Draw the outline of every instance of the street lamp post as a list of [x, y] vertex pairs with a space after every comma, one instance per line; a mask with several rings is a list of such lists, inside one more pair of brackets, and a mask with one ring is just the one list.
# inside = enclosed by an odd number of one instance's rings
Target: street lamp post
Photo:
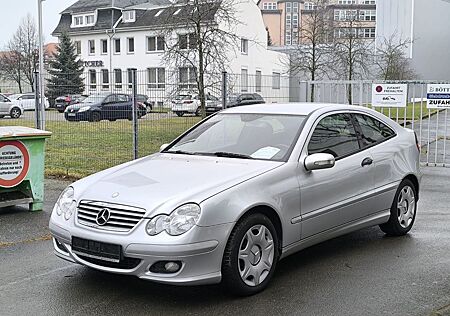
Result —
[[45, 106], [44, 83], [44, 48], [43, 37], [42, 14], [42, 2], [46, 0], [38, 0], [38, 21], [39, 43], [39, 84], [40, 104], [39, 111], [41, 113], [36, 113], [36, 115], [39, 115], [41, 119], [40, 120], [41, 124], [38, 128], [45, 130]]

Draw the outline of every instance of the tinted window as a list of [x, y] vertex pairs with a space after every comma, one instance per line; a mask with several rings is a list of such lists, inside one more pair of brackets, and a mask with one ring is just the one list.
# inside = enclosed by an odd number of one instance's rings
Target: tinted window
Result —
[[316, 127], [308, 145], [308, 150], [309, 154], [318, 153], [327, 153], [331, 154], [336, 158], [342, 157], [359, 150], [359, 145], [357, 136], [353, 124], [352, 124], [349, 116], [345, 114], [334, 114], [336, 115], [331, 115], [322, 119]]
[[2, 95], [0, 95], [0, 102], [6, 102], [6, 98]]
[[391, 137], [395, 135], [394, 131], [387, 126], [383, 123], [369, 116], [365, 115], [356, 114], [355, 116], [358, 123], [361, 128], [362, 132], [362, 138], [366, 146], [368, 146], [382, 141]]

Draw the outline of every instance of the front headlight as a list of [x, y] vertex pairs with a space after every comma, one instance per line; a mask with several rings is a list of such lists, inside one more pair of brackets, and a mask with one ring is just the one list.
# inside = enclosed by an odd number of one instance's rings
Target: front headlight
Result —
[[64, 216], [65, 220], [69, 220], [73, 213], [76, 207], [76, 202], [74, 198], [74, 189], [71, 187], [67, 187], [61, 194], [57, 202], [56, 201], [55, 210], [57, 215], [60, 216], [64, 213]]
[[85, 107], [81, 107], [78, 112], [81, 113], [79, 112], [84, 112], [89, 110], [90, 108], [90, 106], [83, 106]]
[[188, 231], [197, 224], [200, 217], [201, 211], [200, 206], [194, 203], [190, 203], [181, 206], [176, 209], [169, 215], [159, 215], [153, 218], [146, 226], [146, 230], [149, 235], [153, 236], [165, 231], [170, 235], [175, 236], [180, 235]]

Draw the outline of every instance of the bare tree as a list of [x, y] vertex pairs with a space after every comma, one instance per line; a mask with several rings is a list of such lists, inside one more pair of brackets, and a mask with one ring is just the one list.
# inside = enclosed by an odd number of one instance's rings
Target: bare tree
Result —
[[24, 83], [29, 84], [33, 92], [34, 90], [34, 73], [36, 70], [38, 59], [38, 37], [35, 23], [31, 15], [27, 15], [23, 20], [6, 47], [6, 51], [0, 58], [0, 73], [3, 78], [16, 82], [19, 87], [19, 91], [22, 92]]
[[387, 38], [383, 38], [377, 48], [375, 62], [378, 68], [378, 74], [381, 79], [386, 80], [408, 80], [417, 79], [417, 75], [410, 63], [410, 60], [406, 57], [405, 50], [413, 43], [409, 38], [403, 39], [394, 34]]
[[[335, 22], [334, 29], [334, 35], [335, 39], [334, 46], [334, 54], [336, 62], [336, 73], [339, 79], [349, 80], [350, 81], [363, 78], [369, 75], [371, 70], [370, 68], [373, 64], [373, 58], [374, 40], [365, 36], [363, 27], [364, 23], [359, 18], [358, 11], [352, 6], [345, 11], [345, 15]], [[347, 87], [347, 97], [350, 105], [352, 102], [352, 88], [350, 83]]]
[[184, 14], [171, 14], [166, 26], [162, 32], [165, 39], [165, 59], [169, 65], [178, 70], [178, 81], [194, 81], [199, 94], [202, 118], [206, 116], [205, 107], [206, 91], [220, 81], [221, 72], [226, 69], [230, 56], [230, 51], [237, 50], [240, 40], [235, 31], [236, 27], [240, 23], [236, 17], [236, 7], [233, 0], [182, 0], [174, 4], [171, 9], [175, 13], [178, 9], [183, 9]]
[[[330, 10], [328, 4], [329, 0], [313, 0], [313, 9], [303, 12], [302, 16], [299, 36], [300, 44], [290, 55], [290, 69], [292, 73], [302, 73], [309, 77], [310, 80], [318, 80], [316, 79], [327, 77], [334, 63], [333, 58], [333, 45], [330, 36], [332, 29], [332, 24], [330, 20]], [[315, 85], [313, 84], [311, 88], [311, 93], [310, 97], [312, 103], [314, 100]]]

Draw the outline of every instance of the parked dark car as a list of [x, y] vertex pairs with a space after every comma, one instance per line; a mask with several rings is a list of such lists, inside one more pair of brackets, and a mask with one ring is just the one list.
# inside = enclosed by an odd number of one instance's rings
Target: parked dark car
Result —
[[[131, 96], [126, 94], [114, 93], [103, 93], [89, 96], [83, 102], [68, 106], [64, 113], [66, 120], [71, 121], [86, 121], [97, 122], [101, 120], [105, 120], [114, 121], [118, 119], [132, 119], [132, 105]], [[147, 114], [146, 113], [146, 106], [138, 101], [138, 119]]]
[[232, 107], [246, 105], [258, 104], [262, 104], [266, 102], [265, 101], [262, 96], [257, 93], [242, 93], [240, 94], [234, 94], [230, 95], [227, 103], [227, 107]]
[[59, 111], [57, 112], [63, 113], [68, 106], [71, 105], [81, 103], [86, 97], [87, 96], [79, 95], [64, 95], [66, 96], [61, 96], [56, 98], [55, 101], [55, 108]]
[[153, 102], [150, 101], [148, 96], [143, 94], [137, 94], [136, 97], [137, 101], [145, 105], [147, 112], [151, 111], [153, 108]]

